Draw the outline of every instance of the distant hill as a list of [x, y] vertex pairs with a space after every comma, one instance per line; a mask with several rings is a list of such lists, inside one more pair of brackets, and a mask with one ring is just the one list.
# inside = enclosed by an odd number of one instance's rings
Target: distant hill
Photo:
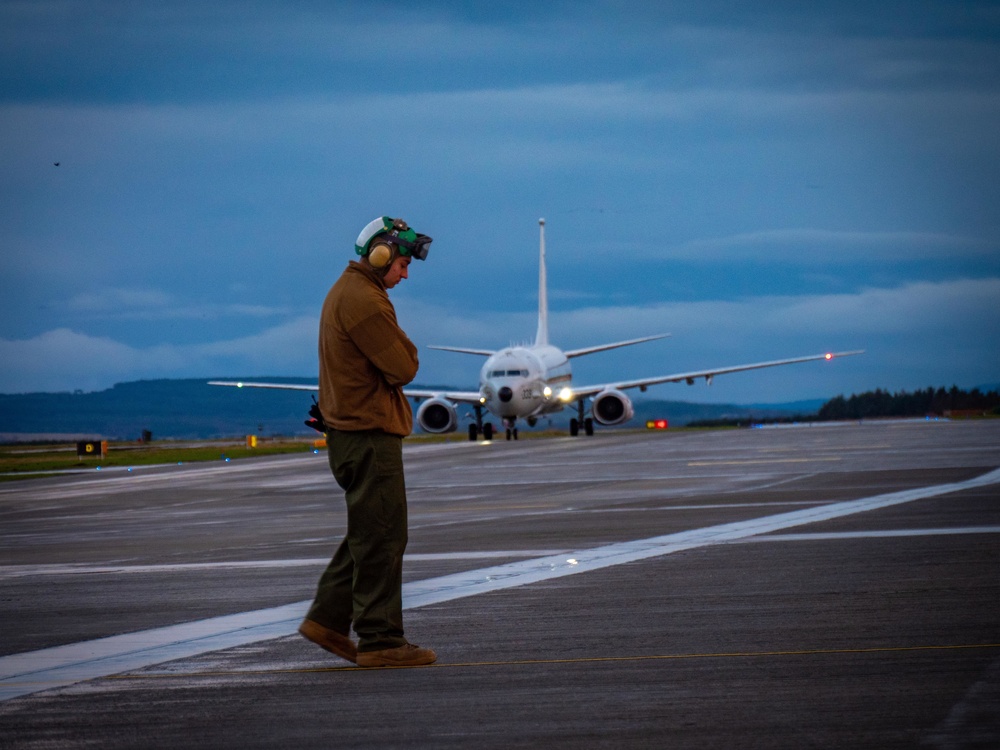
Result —
[[[310, 392], [216, 387], [207, 385], [207, 379], [163, 379], [121, 383], [103, 391], [88, 393], [67, 393], [0, 394], [0, 440], [7, 442], [52, 436], [136, 441], [148, 430], [154, 439], [205, 439], [255, 434], [266, 436], [317, 435], [303, 424], [313, 399]], [[757, 418], [816, 412], [824, 402], [820, 400], [770, 405], [719, 405], [656, 400], [636, 400], [636, 417], [624, 426], [641, 426], [649, 419], [668, 419], [672, 426], [680, 426], [696, 420], [751, 416]], [[559, 414], [541, 419], [535, 429], [566, 428], [575, 410], [568, 409]], [[316, 380], [306, 378], [256, 377], [246, 379], [311, 385]], [[460, 419], [472, 409], [459, 407]], [[518, 429], [531, 429], [521, 422]]]
[[[78, 435], [124, 440], [139, 439], [145, 430], [151, 432], [153, 439], [162, 438], [194, 439], [236, 436], [246, 434], [283, 435], [307, 434], [312, 431], [303, 424], [311, 404], [311, 393], [302, 391], [243, 389], [209, 386], [206, 379], [163, 379], [120, 383], [107, 390], [88, 393], [44, 393], [0, 395], [0, 431], [9, 442], [11, 433]], [[267, 378], [272, 382], [312, 383], [316, 380], [297, 378]]]

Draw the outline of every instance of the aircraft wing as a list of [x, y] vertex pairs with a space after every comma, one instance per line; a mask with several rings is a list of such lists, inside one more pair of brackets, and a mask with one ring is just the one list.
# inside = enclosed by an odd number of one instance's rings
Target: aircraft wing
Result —
[[252, 388], [263, 388], [287, 390], [295, 390], [318, 391], [318, 385], [270, 383], [235, 381], [209, 381], [208, 385], [227, 386], [241, 388], [245, 387]]
[[829, 360], [839, 357], [850, 356], [862, 354], [863, 350], [829, 353], [779, 360], [708, 369], [676, 374], [623, 381], [591, 386], [572, 387], [574, 397], [578, 398], [597, 394], [606, 389], [626, 390], [632, 388], [649, 386], [663, 383], [685, 381], [689, 384], [693, 384], [696, 379], [703, 378], [710, 383], [714, 376], [724, 374], [793, 364], [803, 362], [818, 360]]
[[[441, 397], [460, 403], [479, 403], [481, 394], [477, 391], [455, 391], [412, 389], [403, 389], [404, 396], [419, 399]], [[291, 384], [235, 381], [209, 381], [208, 385], [237, 387], [278, 389], [285, 390], [295, 390], [318, 391], [318, 385]]]
[[451, 391], [410, 389], [406, 388], [403, 392], [405, 396], [417, 399], [432, 398], [443, 398], [458, 403], [480, 403], [481, 395], [478, 391]]

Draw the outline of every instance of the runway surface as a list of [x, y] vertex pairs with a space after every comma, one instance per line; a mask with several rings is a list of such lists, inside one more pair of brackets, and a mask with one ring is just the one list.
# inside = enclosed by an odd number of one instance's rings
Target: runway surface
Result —
[[328, 654], [294, 634], [321, 571], [344, 531], [343, 499], [321, 455], [106, 472], [0, 485], [0, 747], [666, 747], [1000, 747], [1000, 420], [965, 422], [886, 422], [759, 430], [616, 434], [485, 444], [405, 444], [410, 526], [404, 596], [407, 637], [438, 652], [439, 663], [424, 668], [361, 670]]

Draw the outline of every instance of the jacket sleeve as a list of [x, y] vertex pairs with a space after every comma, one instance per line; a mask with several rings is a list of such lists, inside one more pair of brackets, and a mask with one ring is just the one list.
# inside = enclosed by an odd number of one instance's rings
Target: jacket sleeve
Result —
[[395, 387], [406, 385], [414, 379], [419, 365], [416, 347], [398, 325], [392, 306], [378, 306], [349, 329], [348, 334], [362, 353], [382, 374], [389, 385]]

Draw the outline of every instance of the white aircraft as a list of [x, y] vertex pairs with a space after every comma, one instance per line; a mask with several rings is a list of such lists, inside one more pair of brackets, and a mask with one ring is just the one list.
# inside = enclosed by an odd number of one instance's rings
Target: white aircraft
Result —
[[[455, 432], [459, 423], [457, 404], [470, 404], [475, 411], [475, 422], [469, 425], [469, 440], [477, 440], [480, 433], [486, 441], [493, 438], [493, 424], [483, 422], [483, 408], [501, 419], [506, 431], [506, 439], [517, 439], [517, 419], [523, 419], [533, 427], [539, 417], [559, 411], [575, 401], [578, 415], [570, 420], [570, 435], [577, 436], [581, 427], [588, 436], [593, 434], [594, 422], [607, 426], [622, 424], [634, 416], [633, 402], [623, 391], [634, 388], [645, 391], [648, 386], [664, 383], [685, 381], [689, 386], [702, 377], [709, 385], [716, 375], [861, 354], [862, 350], [822, 354], [584, 386], [572, 386], [570, 358], [664, 338], [671, 334], [655, 335], [564, 352], [549, 343], [548, 329], [544, 218], [540, 221], [539, 312], [537, 333], [533, 344], [510, 346], [498, 351], [434, 345], [428, 348], [488, 357], [479, 374], [479, 391], [457, 391], [404, 389], [404, 394], [421, 402], [415, 418], [419, 426], [429, 433]], [[211, 385], [317, 391], [319, 386], [251, 382], [211, 381]], [[585, 401], [590, 398], [590, 416], [585, 416]]]

